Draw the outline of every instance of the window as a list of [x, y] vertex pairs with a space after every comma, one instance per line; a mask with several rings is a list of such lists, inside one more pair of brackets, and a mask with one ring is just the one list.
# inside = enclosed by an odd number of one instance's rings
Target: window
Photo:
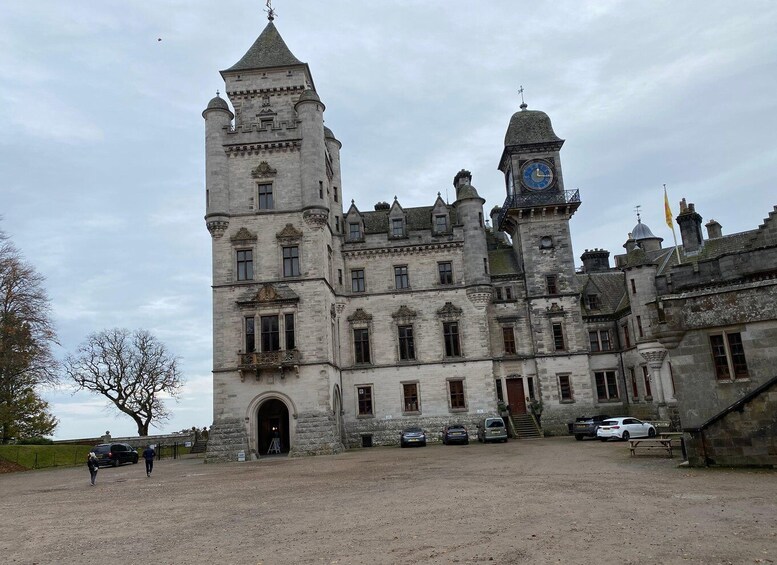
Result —
[[258, 206], [260, 210], [269, 210], [274, 208], [272, 184], [258, 184]]
[[505, 299], [508, 300], [512, 300], [513, 298], [512, 291], [512, 287], [508, 287], [510, 286], [504, 288], [505, 295]]
[[338, 198], [338, 188], [335, 186], [333, 186], [333, 194], [334, 200], [335, 202], [339, 202]]
[[716, 377], [719, 380], [727, 380], [732, 379], [732, 374], [734, 379], [745, 378], [749, 376], [744, 349], [740, 332], [734, 333], [726, 333], [710, 336], [710, 341]]
[[448, 380], [450, 407], [452, 409], [466, 409], [464, 386], [463, 380]]
[[495, 379], [495, 386], [497, 398], [498, 401], [503, 402], [504, 402], [504, 396], [502, 388], [502, 379]]
[[299, 255], [299, 250], [298, 246], [283, 247], [283, 276], [285, 277], [300, 276]]
[[495, 287], [495, 296], [497, 301], [501, 301], [503, 300], [502, 289], [501, 287]]
[[245, 317], [245, 353], [251, 353], [255, 351], [255, 321], [253, 317]]
[[554, 343], [554, 350], [558, 351], [562, 351], [566, 349], [564, 339], [562, 324], [558, 323], [552, 324], [552, 328]]
[[638, 387], [636, 377], [635, 371], [633, 367], [630, 367], [629, 370], [633, 396], [635, 400], [638, 399], [639, 395]]
[[372, 386], [357, 386], [358, 411], [358, 415], [363, 416], [368, 416], [373, 415], [373, 409]]
[[626, 348], [632, 347], [631, 346], [630, 334], [629, 330], [628, 323], [627, 323], [622, 326], [624, 335], [624, 341]]
[[320, 199], [323, 199], [323, 181], [319, 181], [319, 195]]
[[600, 301], [598, 296], [590, 293], [587, 297], [588, 310], [600, 310]]
[[391, 220], [391, 233], [393, 237], [401, 237], [404, 235], [403, 222], [402, 218], [395, 218]]
[[636, 321], [638, 330], [638, 334], [640, 338], [645, 336], [644, 335], [641, 319], [641, 316], [637, 315], [636, 317]]
[[503, 327], [502, 330], [503, 335], [504, 351], [505, 355], [511, 355], [516, 353], [516, 347], [513, 327]]
[[443, 215], [435, 215], [435, 233], [443, 233], [447, 231], [448, 227], [447, 216]]
[[548, 236], [543, 236], [540, 240], [540, 249], [549, 249], [553, 248], [553, 241], [552, 237]]
[[535, 400], [535, 396], [534, 379], [533, 377], [527, 377], [527, 383], [529, 395], [529, 399], [531, 400]]
[[636, 288], [635, 281], [634, 279], [630, 279], [630, 283], [632, 294], [636, 294]]
[[557, 275], [546, 275], [546, 284], [547, 294], [558, 294], [558, 282]]
[[351, 271], [352, 285], [352, 292], [365, 292], [365, 274], [363, 269], [355, 269]]
[[559, 397], [561, 402], [573, 402], [573, 394], [569, 375], [558, 375]]
[[338, 269], [338, 285], [342, 285], [343, 283], [343, 273], [342, 269]]
[[369, 331], [365, 328], [358, 328], [353, 330], [354, 332], [354, 343], [355, 361], [356, 363], [367, 364], [371, 363], [370, 355], [369, 336]]
[[335, 216], [334, 219], [335, 227], [335, 231], [340, 234], [341, 228], [340, 216]]
[[439, 280], [441, 285], [446, 285], [453, 284], [452, 267], [452, 262], [442, 262], [438, 264]]
[[461, 356], [459, 337], [458, 322], [443, 322], [443, 329], [445, 349], [445, 357], [457, 357]]
[[246, 280], [253, 280], [253, 265], [252, 250], [237, 250], [237, 281]]
[[398, 327], [399, 349], [399, 355], [400, 359], [406, 361], [415, 360], [413, 327], [408, 325]]
[[651, 382], [648, 367], [645, 365], [641, 366], [643, 374], [643, 378], [645, 385], [645, 394], [646, 398], [652, 397]]
[[261, 316], [261, 349], [263, 352], [276, 351], [280, 350], [279, 322], [279, 318], [276, 314], [272, 316]]
[[594, 330], [589, 332], [590, 352], [609, 351], [612, 349], [610, 339], [609, 330]]
[[349, 223], [349, 240], [353, 241], [361, 239], [361, 231], [359, 223]]
[[295, 334], [295, 320], [293, 314], [284, 314], [285, 346], [286, 350], [296, 349]]
[[595, 372], [595, 377], [598, 400], [601, 401], [607, 401], [616, 400], [619, 398], [618, 393], [616, 375], [615, 371], [602, 371], [600, 372]]
[[403, 391], [403, 412], [419, 412], [418, 383], [405, 383], [402, 385]]
[[488, 262], [487, 258], [483, 258], [484, 273], [487, 274], [489, 273], [488, 266]]
[[395, 280], [395, 289], [405, 289], [409, 288], [408, 267], [406, 266], [394, 266]]

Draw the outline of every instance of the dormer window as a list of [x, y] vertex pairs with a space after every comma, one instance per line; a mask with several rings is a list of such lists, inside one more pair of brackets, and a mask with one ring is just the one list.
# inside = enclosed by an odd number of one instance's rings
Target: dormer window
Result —
[[448, 231], [448, 223], [447, 216], [443, 215], [435, 215], [434, 220], [435, 229], [435, 233], [444, 233]]
[[600, 301], [598, 295], [593, 294], [589, 294], [587, 297], [588, 310], [600, 310]]
[[391, 221], [391, 233], [392, 237], [402, 237], [404, 234], [404, 224], [403, 219], [399, 218], [393, 218]]

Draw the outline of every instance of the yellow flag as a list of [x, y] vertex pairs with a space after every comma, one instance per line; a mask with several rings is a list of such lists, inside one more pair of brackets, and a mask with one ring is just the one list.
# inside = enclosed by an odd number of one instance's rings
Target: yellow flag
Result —
[[669, 228], [673, 229], [673, 215], [670, 208], [667, 194], [665, 184], [664, 187], [664, 194], [665, 216], [666, 223]]

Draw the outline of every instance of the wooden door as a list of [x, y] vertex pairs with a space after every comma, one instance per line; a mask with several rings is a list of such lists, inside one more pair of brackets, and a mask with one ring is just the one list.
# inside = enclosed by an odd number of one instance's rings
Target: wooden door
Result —
[[522, 378], [516, 378], [514, 379], [507, 379], [506, 383], [508, 403], [512, 415], [527, 413], [524, 388]]

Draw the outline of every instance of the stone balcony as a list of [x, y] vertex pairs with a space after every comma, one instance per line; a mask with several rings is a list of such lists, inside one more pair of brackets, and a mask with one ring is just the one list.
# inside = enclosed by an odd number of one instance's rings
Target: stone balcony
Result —
[[241, 375], [241, 380], [245, 379], [246, 374], [255, 374], [258, 381], [262, 371], [280, 371], [283, 379], [287, 370], [293, 370], [298, 377], [299, 372], [300, 353], [296, 348], [291, 350], [283, 350], [262, 352], [240, 353], [239, 356], [238, 365]]

